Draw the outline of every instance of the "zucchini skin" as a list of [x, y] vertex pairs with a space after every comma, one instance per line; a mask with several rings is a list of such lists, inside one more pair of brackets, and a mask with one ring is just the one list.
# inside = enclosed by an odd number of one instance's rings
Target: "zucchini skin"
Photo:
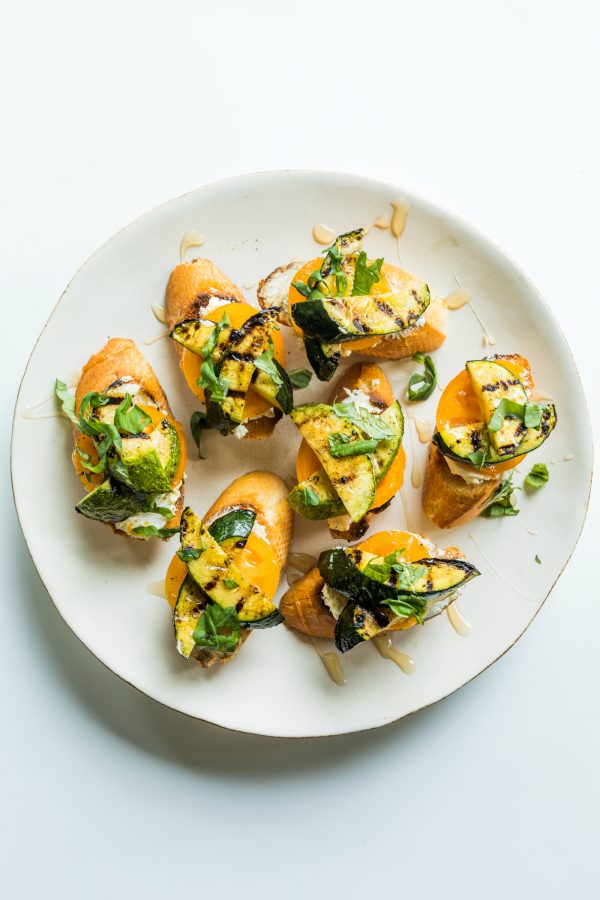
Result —
[[288, 375], [286, 371], [275, 358], [273, 363], [281, 381], [281, 385], [276, 385], [268, 375], [260, 370], [256, 370], [251, 384], [254, 391], [284, 413], [286, 415], [290, 413], [293, 407], [293, 388]]
[[106, 523], [118, 523], [144, 510], [147, 505], [148, 496], [144, 493], [132, 491], [120, 482], [111, 478], [108, 478], [90, 492], [75, 506], [75, 510], [87, 518]]
[[319, 380], [326, 382], [330, 380], [337, 370], [341, 359], [341, 351], [338, 344], [327, 344], [314, 337], [304, 336], [304, 345], [308, 361]]
[[253, 510], [245, 508], [231, 510], [231, 511], [214, 520], [208, 528], [209, 532], [216, 541], [220, 544], [227, 540], [235, 539], [235, 541], [246, 541], [252, 530], [256, 519], [256, 514]]

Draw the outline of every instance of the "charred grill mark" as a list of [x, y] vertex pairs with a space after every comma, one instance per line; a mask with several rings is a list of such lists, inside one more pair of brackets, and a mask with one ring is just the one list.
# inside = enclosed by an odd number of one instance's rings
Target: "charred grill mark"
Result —
[[494, 392], [500, 389], [508, 390], [509, 387], [520, 385], [519, 379], [515, 379], [501, 380], [483, 385], [482, 384], [481, 390], [484, 392]]
[[[481, 433], [477, 430], [474, 429], [470, 434], [470, 441], [475, 451], [476, 450], [480, 449], [482, 444], [482, 440]], [[456, 443], [459, 444], [460, 442], [460, 438]]]
[[366, 330], [366, 328], [358, 316], [354, 316], [352, 321], [353, 321], [354, 328], [361, 333], [364, 333]]
[[205, 584], [204, 589], [207, 592], [209, 592], [215, 588], [217, 583], [214, 579], [208, 582]]
[[386, 302], [382, 300], [375, 299], [375, 304], [380, 311], [384, 314], [390, 318], [394, 319], [394, 311], [392, 307]]

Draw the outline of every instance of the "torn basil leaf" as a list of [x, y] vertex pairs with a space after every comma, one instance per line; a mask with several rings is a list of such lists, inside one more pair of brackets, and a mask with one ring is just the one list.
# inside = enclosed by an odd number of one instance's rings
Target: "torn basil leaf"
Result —
[[180, 529], [178, 528], [157, 528], [152, 525], [148, 525], [144, 526], [138, 526], [132, 529], [132, 533], [144, 537], [157, 537], [161, 539], [170, 537], [175, 534], [179, 533]]
[[199, 558], [202, 552], [199, 549], [191, 547], [186, 547], [177, 551], [176, 550], [176, 554], [183, 562], [187, 562]]
[[146, 427], [152, 423], [151, 417], [142, 409], [138, 406], [134, 405], [130, 394], [126, 394], [122, 401], [115, 410], [114, 423], [115, 427], [121, 431], [134, 435], [141, 433]]
[[547, 466], [543, 463], [536, 463], [526, 477], [525, 476], [524, 483], [525, 487], [535, 490], [540, 488], [549, 481], [549, 472]]
[[271, 337], [269, 337], [268, 349], [254, 359], [254, 366], [269, 377], [277, 387], [281, 387], [283, 380], [280, 373], [277, 368], [274, 361], [274, 345]]
[[513, 499], [515, 488], [512, 483], [512, 473], [507, 479], [502, 482], [492, 497], [488, 505], [478, 514], [482, 517], [492, 517], [515, 516], [519, 514], [520, 510], [515, 507]]
[[308, 486], [304, 486], [302, 490], [302, 494], [303, 504], [311, 506], [318, 506], [320, 502], [319, 497], [315, 491]]
[[205, 412], [199, 411], [195, 411], [190, 418], [190, 428], [193, 439], [198, 449], [199, 458], [205, 459], [201, 451], [201, 434], [203, 430], [208, 430], [212, 427]]
[[55, 380], [55, 394], [61, 404], [62, 411], [71, 421], [76, 427], [79, 427], [79, 420], [75, 413], [75, 395], [68, 389], [66, 384], [58, 379]]
[[292, 386], [297, 389], [301, 389], [307, 387], [311, 380], [313, 374], [310, 370], [303, 368], [300, 368], [289, 371], [288, 374]]
[[357, 261], [354, 276], [354, 281], [352, 291], [352, 296], [358, 296], [369, 295], [372, 288], [381, 278], [381, 269], [384, 261], [383, 258], [375, 260], [372, 264], [368, 265], [366, 252], [361, 251]]
[[236, 649], [241, 635], [241, 626], [236, 612], [233, 607], [223, 607], [216, 603], [212, 603], [206, 607], [199, 620], [193, 633], [193, 640], [197, 645], [211, 648], [223, 652], [230, 652]]
[[422, 353], [416, 353], [412, 356], [414, 360], [423, 364], [424, 368], [423, 372], [415, 372], [411, 377], [408, 384], [408, 398], [412, 401], [419, 401], [427, 399], [432, 393], [437, 383], [437, 372], [435, 364], [431, 357]]

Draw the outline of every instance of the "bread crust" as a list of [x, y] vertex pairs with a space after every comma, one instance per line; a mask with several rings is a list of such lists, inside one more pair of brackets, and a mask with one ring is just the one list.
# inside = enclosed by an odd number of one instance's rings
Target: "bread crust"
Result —
[[[153, 399], [160, 411], [173, 420], [173, 415], [166, 395], [153, 369], [138, 348], [133, 340], [126, 338], [111, 338], [101, 350], [92, 355], [84, 366], [75, 394], [75, 410], [78, 414], [83, 398], [90, 392], [105, 392], [114, 382], [127, 378], [140, 385], [141, 389]], [[178, 527], [184, 505], [184, 486], [182, 482], [179, 498], [175, 507], [175, 514], [167, 523], [167, 527], [172, 528]], [[99, 523], [108, 525], [115, 534], [125, 537], [130, 537], [126, 533], [116, 528], [114, 523]], [[76, 445], [79, 432], [73, 425], [74, 446]], [[83, 480], [84, 487], [90, 488]]]
[[422, 507], [426, 515], [440, 528], [450, 528], [465, 524], [475, 518], [487, 505], [500, 484], [501, 477], [490, 478], [480, 483], [471, 483], [451, 472], [442, 454], [433, 442], [430, 447], [425, 470], [422, 497]]
[[377, 358], [396, 360], [411, 357], [417, 352], [430, 352], [439, 348], [445, 340], [447, 335], [445, 327], [447, 314], [447, 308], [444, 300], [440, 298], [433, 298], [429, 306], [424, 313], [425, 321], [422, 326], [415, 326], [404, 331], [385, 337], [374, 346], [365, 351], [365, 355]]

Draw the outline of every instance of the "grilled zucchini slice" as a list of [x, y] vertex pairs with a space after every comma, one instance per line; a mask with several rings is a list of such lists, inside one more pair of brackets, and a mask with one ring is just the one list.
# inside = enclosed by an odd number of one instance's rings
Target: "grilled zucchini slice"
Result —
[[274, 380], [265, 372], [261, 370], [255, 370], [252, 382], [252, 388], [257, 394], [265, 399], [285, 414], [289, 414], [293, 407], [293, 389], [288, 375], [284, 368], [273, 358], [273, 363], [278, 374], [280, 383], [276, 384]]
[[429, 287], [425, 284], [419, 286], [379, 295], [354, 296], [350, 295], [334, 296], [292, 304], [291, 310], [292, 318], [308, 337], [317, 338], [326, 343], [350, 341], [370, 336], [387, 335], [399, 332], [415, 324], [431, 302]]
[[[203, 350], [215, 327], [215, 323], [207, 320], [190, 319], [183, 321], [174, 327], [169, 336], [176, 342], [186, 349], [199, 356], [203, 356]], [[231, 326], [221, 325], [215, 346], [211, 353], [211, 356], [215, 362], [220, 357], [222, 349], [232, 332]]]
[[324, 404], [306, 404], [292, 410], [291, 417], [298, 428], [302, 436], [317, 455], [335, 491], [353, 521], [359, 521], [369, 509], [372, 503], [376, 487], [375, 471], [370, 455], [364, 454], [352, 457], [333, 458], [329, 451], [329, 436], [338, 433], [344, 434], [351, 439], [361, 439], [362, 435], [359, 429], [347, 419], [336, 415], [331, 406]]
[[[519, 379], [503, 365], [495, 361], [485, 360], [473, 360], [466, 363], [466, 369], [469, 376], [472, 388], [478, 400], [484, 422], [489, 423], [500, 401], [506, 399], [525, 405], [528, 400], [527, 392]], [[512, 455], [522, 440], [526, 429], [522, 420], [514, 416], [506, 416], [499, 431], [489, 432], [489, 443], [500, 457], [506, 458]]]
[[488, 439], [487, 426], [482, 423], [476, 423], [449, 428], [436, 433], [433, 440], [443, 454], [461, 461], [472, 462], [471, 455], [480, 451], [485, 451], [484, 467], [524, 455], [536, 449], [542, 445], [556, 426], [557, 418], [556, 409], [553, 404], [549, 404], [543, 409], [540, 427], [525, 429], [519, 444], [512, 453], [498, 454]]
[[131, 516], [141, 512], [147, 507], [147, 499], [144, 494], [140, 494], [132, 491], [118, 481], [108, 478], [87, 494], [75, 507], [76, 511], [88, 518], [103, 522], [114, 523], [123, 521]]
[[217, 519], [207, 528], [211, 535], [228, 554], [243, 548], [254, 526], [256, 514], [253, 510], [246, 508], [232, 510]]
[[217, 404], [210, 396], [211, 392], [207, 390], [207, 412], [210, 421], [220, 426], [234, 427], [243, 422], [247, 390], [250, 386], [255, 369], [254, 360], [268, 349], [270, 335], [275, 323], [276, 310], [268, 309], [250, 317], [240, 328], [232, 331], [223, 356], [218, 367], [218, 376], [228, 382], [228, 391], [226, 397]]
[[399, 402], [396, 401], [380, 414], [381, 421], [388, 425], [394, 432], [394, 437], [384, 441], [380, 441], [376, 449], [373, 454], [373, 461], [377, 485], [381, 481], [389, 469], [397, 454], [400, 448], [403, 436], [404, 426], [404, 419], [401, 407]]
[[184, 511], [181, 522], [181, 549], [192, 548], [201, 552], [197, 558], [186, 561], [189, 574], [201, 590], [214, 602], [225, 608], [234, 607], [241, 623], [246, 627], [255, 628], [269, 627], [283, 620], [277, 608], [267, 596], [257, 587], [251, 584], [237, 568], [230, 555], [219, 544], [188, 506]]
[[323, 520], [340, 516], [345, 514], [346, 510], [324, 470], [320, 469], [307, 479], [294, 487], [287, 498], [291, 507], [303, 517], [309, 520]]
[[173, 622], [178, 652], [186, 659], [196, 655], [198, 649], [193, 637], [194, 632], [201, 616], [209, 602], [208, 598], [200, 589], [192, 578], [188, 574], [182, 583], [173, 612]]

